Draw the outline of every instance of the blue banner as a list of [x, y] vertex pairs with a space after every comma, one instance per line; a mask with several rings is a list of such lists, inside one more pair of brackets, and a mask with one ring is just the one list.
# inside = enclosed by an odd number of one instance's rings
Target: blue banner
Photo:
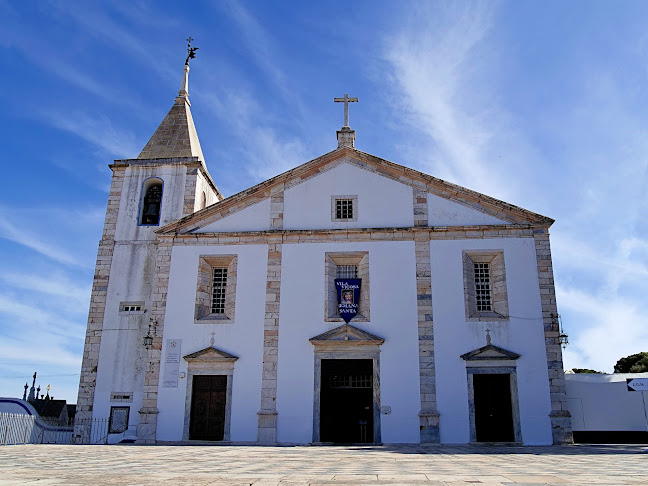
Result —
[[335, 283], [338, 301], [338, 310], [340, 315], [344, 320], [348, 324], [351, 319], [357, 314], [360, 294], [361, 279], [341, 278], [343, 279], [335, 279]]

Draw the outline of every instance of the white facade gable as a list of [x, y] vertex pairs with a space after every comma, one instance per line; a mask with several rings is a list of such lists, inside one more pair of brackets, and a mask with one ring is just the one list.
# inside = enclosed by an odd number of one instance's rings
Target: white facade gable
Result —
[[509, 222], [492, 216], [477, 210], [469, 208], [461, 204], [430, 194], [427, 197], [429, 226], [436, 226], [492, 225], [505, 224], [509, 224]]
[[[412, 187], [376, 174], [348, 163], [342, 163], [327, 171], [286, 190], [284, 194], [284, 220], [283, 225], [285, 230], [310, 229], [374, 228], [383, 227], [411, 227], [414, 223], [412, 209]], [[332, 221], [332, 198], [357, 197], [357, 221]]]
[[250, 231], [264, 231], [269, 229], [270, 215], [270, 200], [266, 199], [257, 203], [247, 207], [233, 214], [216, 221], [194, 231], [196, 233], [225, 232]]

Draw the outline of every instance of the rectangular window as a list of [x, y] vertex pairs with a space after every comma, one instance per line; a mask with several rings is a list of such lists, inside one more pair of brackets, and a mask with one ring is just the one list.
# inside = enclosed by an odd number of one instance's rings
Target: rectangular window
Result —
[[337, 278], [350, 278], [354, 279], [358, 278], [358, 267], [355, 265], [339, 265], [337, 268]]
[[235, 309], [237, 274], [237, 255], [201, 255], [198, 261], [198, 275], [196, 291], [195, 323], [234, 323]]
[[227, 268], [213, 268], [212, 279], [212, 288], [211, 311], [212, 314], [224, 314], [225, 312], [226, 291], [227, 281]]
[[490, 263], [474, 263], [474, 274], [475, 292], [477, 311], [482, 312], [492, 312], [491, 278], [490, 269]]
[[335, 209], [336, 219], [354, 219], [353, 208], [353, 199], [337, 199], [335, 202]]
[[504, 254], [503, 250], [469, 250], [462, 253], [463, 269], [465, 313], [467, 322], [478, 321], [508, 320], [508, 295], [506, 281], [506, 274]]
[[126, 301], [124, 302], [120, 302], [119, 307], [119, 313], [123, 315], [130, 314], [144, 314], [144, 302], [140, 301]]
[[335, 279], [342, 278], [353, 278], [360, 279], [361, 283], [358, 312], [353, 319], [356, 322], [370, 322], [370, 288], [369, 265], [369, 254], [365, 251], [360, 251], [356, 252], [329, 252], [325, 253], [325, 284], [324, 319], [328, 322], [343, 322], [338, 311], [338, 304], [337, 291], [335, 283]]

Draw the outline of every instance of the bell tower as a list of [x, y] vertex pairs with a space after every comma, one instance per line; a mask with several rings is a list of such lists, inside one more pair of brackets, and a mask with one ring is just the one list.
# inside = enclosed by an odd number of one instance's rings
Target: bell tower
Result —
[[[158, 242], [155, 231], [165, 225], [221, 200], [222, 196], [208, 172], [190, 109], [188, 86], [189, 61], [197, 49], [189, 47], [181, 87], [172, 107], [137, 158], [114, 161], [109, 167], [113, 172], [102, 238], [99, 245], [84, 348], [74, 435], [77, 443], [90, 443], [92, 433], [91, 420], [112, 418], [113, 409], [121, 407], [121, 417], [127, 416], [128, 423], [121, 437], [146, 441], [155, 439], [147, 436], [147, 424], [156, 418], [157, 410], [147, 400], [145, 389], [148, 375], [154, 373], [147, 361], [148, 349], [143, 346], [144, 337], [155, 324], [152, 311], [156, 297], [154, 286]], [[161, 346], [161, 336], [157, 336], [152, 347]]]

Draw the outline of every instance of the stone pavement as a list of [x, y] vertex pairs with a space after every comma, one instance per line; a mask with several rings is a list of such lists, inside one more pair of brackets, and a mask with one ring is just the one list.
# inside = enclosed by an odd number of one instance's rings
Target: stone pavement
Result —
[[289, 446], [281, 447], [201, 445], [126, 445], [104, 446], [38, 445], [0, 446], [0, 486], [19, 484], [76, 485], [223, 485], [227, 486], [368, 485], [478, 485], [482, 486], [505, 485], [648, 485], [648, 446], [568, 446], [522, 447], [388, 445], [384, 446]]

